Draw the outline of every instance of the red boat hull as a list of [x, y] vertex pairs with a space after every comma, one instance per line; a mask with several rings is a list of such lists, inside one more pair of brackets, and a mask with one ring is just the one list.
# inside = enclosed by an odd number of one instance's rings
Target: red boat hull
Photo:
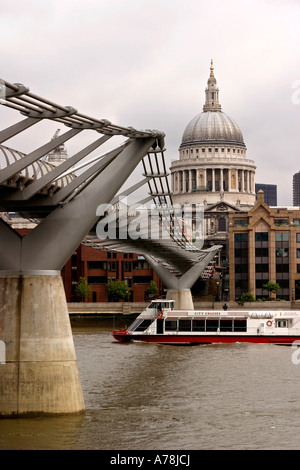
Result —
[[285, 345], [291, 345], [296, 341], [300, 343], [300, 336], [276, 336], [272, 335], [268, 336], [244, 335], [233, 336], [225, 335], [192, 335], [194, 336], [186, 335], [150, 335], [132, 335], [125, 330], [113, 331], [113, 337], [120, 342], [141, 341], [150, 343], [171, 344], [204, 344], [227, 343], [261, 343]]

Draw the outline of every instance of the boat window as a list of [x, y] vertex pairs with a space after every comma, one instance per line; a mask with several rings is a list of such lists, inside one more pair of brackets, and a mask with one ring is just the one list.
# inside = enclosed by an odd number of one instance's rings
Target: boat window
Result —
[[205, 331], [205, 321], [204, 319], [200, 320], [196, 319], [197, 320], [193, 320], [193, 322], [192, 327], [193, 331]]
[[217, 331], [219, 326], [219, 320], [212, 320], [208, 319], [210, 320], [206, 320], [206, 331]]
[[149, 319], [145, 319], [140, 322], [142, 323], [140, 323], [135, 327], [134, 331], [145, 331], [151, 324], [153, 320]]
[[165, 323], [165, 331], [176, 331], [177, 329], [177, 320], [166, 320]]
[[234, 319], [233, 324], [233, 331], [247, 331], [247, 320], [245, 319]]
[[287, 320], [278, 320], [276, 326], [280, 328], [287, 328], [288, 324], [287, 326]]
[[179, 320], [179, 331], [191, 331], [191, 320], [187, 320], [183, 319], [184, 320]]
[[232, 319], [224, 319], [226, 320], [221, 319], [220, 322], [220, 331], [232, 331], [233, 329], [233, 323]]

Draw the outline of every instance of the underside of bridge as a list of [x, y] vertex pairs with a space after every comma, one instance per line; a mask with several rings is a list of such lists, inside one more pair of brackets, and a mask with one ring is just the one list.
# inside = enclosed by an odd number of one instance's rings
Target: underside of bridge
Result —
[[[165, 207], [170, 212], [170, 192], [164, 158], [164, 133], [157, 131], [141, 130], [115, 125], [104, 119], [95, 119], [84, 115], [72, 108], [59, 105], [33, 94], [23, 85], [1, 81], [6, 93], [1, 103], [6, 112], [19, 111], [26, 118], [0, 131], [0, 149], [2, 157], [0, 161], [0, 212], [16, 212], [26, 218], [36, 220], [37, 226], [23, 238], [0, 218], [0, 339], [5, 345], [5, 363], [0, 364], [0, 417], [15, 417], [39, 415], [52, 415], [83, 412], [85, 408], [78, 371], [75, 350], [60, 270], [82, 241], [100, 249], [140, 252], [146, 257], [173, 295], [188, 292], [189, 304], [177, 304], [192, 308], [189, 288], [205, 269], [220, 247], [208, 252], [198, 248], [186, 239], [183, 233], [178, 237], [174, 229], [176, 222], [171, 217], [167, 239], [98, 240], [97, 227], [102, 218], [97, 211], [98, 206], [109, 205], [115, 209], [117, 194], [128, 195], [144, 184], [148, 185], [149, 191], [143, 203], [151, 200], [158, 209], [159, 226], [163, 225]], [[10, 142], [21, 133], [25, 134], [35, 128], [41, 141], [46, 138], [46, 142], [26, 153], [15, 150]], [[76, 138], [74, 155], [59, 164], [50, 163], [46, 157], [61, 145]], [[68, 131], [48, 141], [40, 127], [44, 122], [67, 127]], [[141, 162], [144, 169], [143, 178], [125, 190], [125, 184]], [[101, 145], [104, 150], [100, 154], [95, 155]], [[120, 139], [111, 146], [113, 138]]]

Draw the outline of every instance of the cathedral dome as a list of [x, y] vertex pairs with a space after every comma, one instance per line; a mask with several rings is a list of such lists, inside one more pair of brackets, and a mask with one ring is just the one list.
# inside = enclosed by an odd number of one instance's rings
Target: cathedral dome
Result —
[[208, 110], [201, 113], [194, 117], [187, 126], [183, 134], [181, 146], [184, 146], [194, 144], [219, 144], [223, 145], [230, 144], [237, 145], [245, 147], [243, 136], [239, 127], [233, 119], [223, 112], [219, 110], [217, 111], [212, 111]]
[[211, 63], [210, 74], [205, 92], [206, 99], [203, 108], [203, 112], [194, 117], [187, 126], [183, 134], [181, 145], [181, 148], [191, 145], [207, 145], [231, 145], [245, 147], [245, 145], [242, 133], [239, 127], [234, 120], [222, 111], [219, 101], [219, 91], [214, 73], [213, 63]]

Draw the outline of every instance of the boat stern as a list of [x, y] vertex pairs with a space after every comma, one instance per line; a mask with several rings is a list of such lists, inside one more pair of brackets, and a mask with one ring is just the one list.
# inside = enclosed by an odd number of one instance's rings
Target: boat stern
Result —
[[120, 342], [128, 342], [132, 339], [128, 331], [124, 329], [121, 329], [117, 330], [113, 330], [112, 335], [114, 338], [115, 339]]

